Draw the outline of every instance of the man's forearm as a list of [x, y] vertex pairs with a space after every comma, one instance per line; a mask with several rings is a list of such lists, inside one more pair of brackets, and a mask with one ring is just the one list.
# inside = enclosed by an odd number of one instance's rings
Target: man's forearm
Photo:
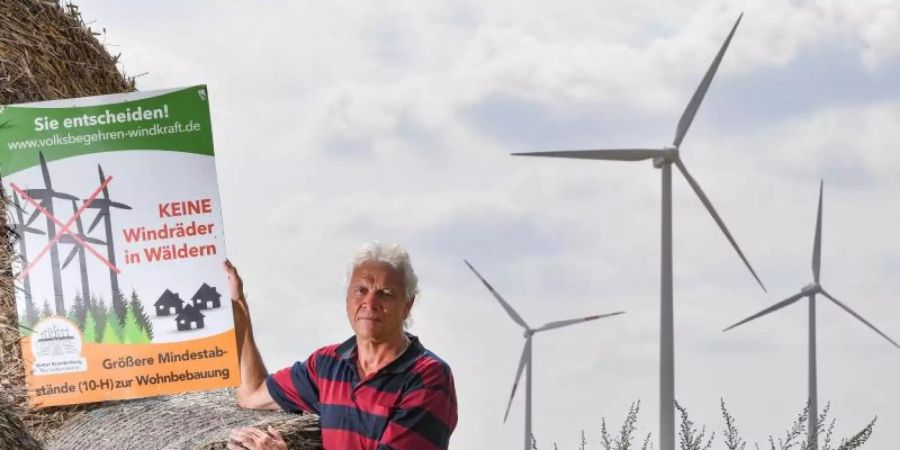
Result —
[[240, 364], [241, 382], [236, 393], [239, 404], [252, 407], [248, 402], [257, 391], [262, 388], [268, 374], [254, 340], [246, 301], [241, 298], [233, 301], [238, 352]]

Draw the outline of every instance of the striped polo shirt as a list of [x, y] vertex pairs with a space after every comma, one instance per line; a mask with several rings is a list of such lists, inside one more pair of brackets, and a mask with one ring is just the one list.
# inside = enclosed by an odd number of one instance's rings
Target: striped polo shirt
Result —
[[266, 381], [269, 393], [279, 406], [287, 412], [308, 412], [320, 415], [323, 444], [326, 450], [419, 450], [448, 449], [450, 435], [457, 424], [457, 404], [454, 383], [450, 368], [445, 362], [424, 347], [416, 336], [407, 333], [411, 343], [404, 353], [379, 371], [363, 379], [359, 377], [356, 362], [356, 336], [341, 344], [328, 346], [315, 351], [307, 360], [269, 375]]

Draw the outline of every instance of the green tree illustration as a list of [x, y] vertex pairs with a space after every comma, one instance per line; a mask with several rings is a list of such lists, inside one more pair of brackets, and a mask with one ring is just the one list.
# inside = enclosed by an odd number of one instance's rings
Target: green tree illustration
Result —
[[96, 338], [95, 342], [103, 342], [107, 319], [107, 308], [102, 297], [98, 299], [92, 299], [91, 303], [92, 307], [92, 310], [95, 322], [95, 334]]
[[111, 344], [124, 343], [124, 333], [123, 326], [117, 318], [117, 314], [115, 310], [115, 306], [111, 304], [107, 313], [106, 325], [104, 329], [104, 334], [102, 342]]
[[87, 311], [84, 323], [82, 330], [84, 334], [84, 340], [88, 342], [97, 343], [96, 324], [94, 317], [93, 311]]
[[45, 300], [43, 306], [40, 316], [40, 319], [42, 319], [53, 316], [54, 315], [47, 300]]
[[129, 305], [126, 311], [126, 322], [123, 331], [123, 342], [129, 344], [145, 344], [150, 342], [150, 339], [142, 328], [137, 317], [138, 317], [133, 308]]
[[120, 336], [121, 328], [117, 326], [119, 321], [115, 319], [114, 313], [107, 317], [106, 325], [104, 331], [102, 343], [105, 344], [118, 344], [122, 343]]
[[81, 326], [78, 322], [78, 320], [76, 314], [73, 310], [69, 310], [71, 311], [68, 311], [67, 319], [74, 323], [80, 328]]
[[115, 312], [115, 317], [117, 317], [120, 326], [124, 325], [126, 318], [126, 304], [124, 296], [120, 291], [116, 290], [113, 294], [111, 305], [112, 310]]
[[81, 328], [83, 328], [87, 311], [86, 305], [83, 299], [80, 294], [76, 294], [73, 304], [69, 312], [69, 318], [74, 322]]
[[149, 317], [145, 312], [139, 297], [133, 289], [129, 304], [129, 308], [133, 311], [138, 324], [144, 332], [149, 340], [152, 341], [153, 337], [153, 327]]

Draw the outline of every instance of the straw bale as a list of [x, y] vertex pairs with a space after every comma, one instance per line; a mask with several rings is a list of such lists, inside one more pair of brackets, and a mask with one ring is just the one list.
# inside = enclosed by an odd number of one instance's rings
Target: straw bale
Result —
[[68, 4], [62, 6], [52, 1], [24, 0], [3, 0], [0, 4], [0, 104], [7, 104], [125, 92], [134, 90], [134, 80], [124, 76], [116, 67], [118, 56], [111, 56], [95, 36], [100, 35], [84, 25], [76, 5]]
[[68, 422], [54, 440], [48, 443], [47, 450], [72, 450], [88, 448], [99, 450], [116, 450], [124, 448], [139, 448], [169, 450], [218, 450], [226, 448], [228, 432], [234, 427], [254, 426], [264, 430], [269, 424], [282, 433], [289, 448], [299, 450], [322, 449], [318, 416], [290, 414], [280, 412], [248, 410], [236, 406], [232, 390], [219, 390], [210, 392], [151, 398], [118, 403], [113, 406], [96, 409]]
[[0, 400], [0, 449], [40, 450], [41, 446], [28, 432], [11, 405], [7, 404], [4, 400]]
[[[31, 436], [39, 437], [43, 430], [50, 430], [74, 412], [60, 412], [52, 414], [29, 412], [26, 407], [26, 393], [20, 343], [20, 335], [14, 324], [17, 324], [13, 286], [12, 264], [13, 258], [12, 245], [16, 236], [7, 225], [7, 214], [0, 214], [0, 449], [16, 448], [11, 442], [23, 442], [22, 448], [41, 448], [37, 445], [26, 447], [24, 443], [35, 441]], [[7, 200], [5, 194], [0, 187], [0, 211], [6, 212]]]

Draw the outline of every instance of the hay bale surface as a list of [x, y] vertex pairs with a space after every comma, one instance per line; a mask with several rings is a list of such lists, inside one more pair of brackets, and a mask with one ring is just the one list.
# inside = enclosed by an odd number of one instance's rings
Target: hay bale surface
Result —
[[18, 103], [134, 91], [134, 80], [124, 76], [116, 67], [118, 56], [111, 56], [96, 38], [98, 34], [85, 26], [75, 5], [60, 6], [57, 2], [32, 0], [3, 0], [0, 4], [0, 104]]
[[[133, 401], [32, 410], [27, 407], [20, 339], [15, 303], [13, 265], [15, 254], [12, 247], [16, 235], [8, 228], [8, 215], [0, 213], [0, 449], [17, 448], [28, 450], [41, 448], [39, 442], [53, 449], [155, 448], [166, 449], [224, 449], [228, 431], [235, 426], [271, 425], [282, 431], [292, 448], [305, 449], [321, 448], [318, 421], [315, 416], [300, 416], [238, 409], [229, 391], [183, 395]], [[121, 73], [116, 66], [119, 57], [110, 55], [97, 38], [98, 34], [85, 25], [76, 6], [47, 0], [0, 0], [0, 105], [127, 92], [135, 90], [134, 80]], [[8, 198], [0, 191], [0, 207], [5, 213]]]
[[290, 449], [322, 449], [318, 416], [301, 415], [278, 412], [250, 410], [236, 407], [232, 389], [209, 392], [135, 400], [96, 409], [68, 422], [55, 439], [47, 443], [48, 450], [72, 450], [89, 448], [96, 450], [116, 450], [124, 448], [139, 448], [169, 450], [217, 450], [226, 448], [228, 432], [235, 427], [254, 426], [264, 430], [270, 424], [283, 435]]
[[4, 401], [0, 399], [0, 449], [39, 450], [43, 447], [32, 437], [25, 427], [12, 407]]

